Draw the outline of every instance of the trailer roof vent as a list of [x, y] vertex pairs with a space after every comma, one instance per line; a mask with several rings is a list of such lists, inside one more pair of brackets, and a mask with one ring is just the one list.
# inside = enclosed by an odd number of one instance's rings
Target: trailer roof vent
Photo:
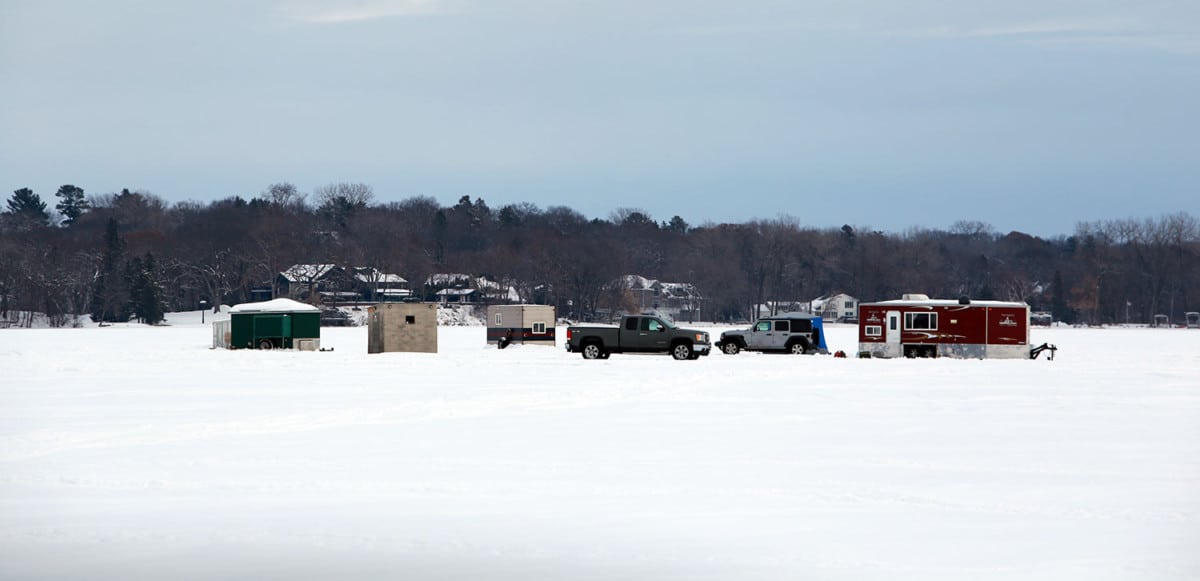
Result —
[[911, 301], [916, 301], [929, 300], [929, 298], [926, 294], [912, 293], [906, 293], [902, 295], [902, 300]]
[[967, 295], [961, 295], [958, 301], [960, 305], [968, 305], [972, 302], [971, 301]]

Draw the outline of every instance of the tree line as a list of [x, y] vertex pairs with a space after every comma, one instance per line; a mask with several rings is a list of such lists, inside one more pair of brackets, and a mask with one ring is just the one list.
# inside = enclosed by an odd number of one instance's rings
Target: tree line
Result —
[[628, 292], [612, 282], [627, 274], [693, 284], [704, 297], [705, 320], [732, 321], [753, 319], [756, 305], [774, 301], [802, 301], [839, 291], [867, 301], [892, 299], [910, 291], [941, 297], [1025, 301], [1067, 323], [1102, 324], [1149, 321], [1159, 312], [1181, 322], [1184, 312], [1200, 310], [1200, 225], [1191, 214], [1079, 223], [1073, 233], [1044, 238], [1018, 232], [1000, 233], [985, 222], [962, 220], [945, 229], [914, 228], [895, 234], [845, 224], [839, 228], [814, 228], [788, 216], [744, 222], [691, 225], [678, 215], [659, 222], [640, 209], [620, 208], [605, 219], [590, 219], [566, 206], [539, 207], [528, 202], [492, 208], [482, 199], [465, 196], [449, 207], [423, 195], [381, 204], [368, 184], [333, 183], [303, 194], [291, 183], [276, 183], [254, 196], [234, 196], [211, 202], [168, 202], [145, 190], [93, 195], [72, 184], [59, 187], [53, 209], [28, 187], [15, 190], [0, 218], [0, 318], [11, 321], [14, 313], [45, 313], [53, 325], [74, 325], [82, 315], [101, 322], [124, 321], [161, 322], [163, 312], [250, 301], [255, 289], [277, 289], [277, 275], [292, 265], [318, 263], [368, 267], [406, 277], [420, 296], [422, 283], [433, 273], [463, 272], [514, 286], [524, 301], [555, 305], [560, 315], [584, 321], [629, 303]]

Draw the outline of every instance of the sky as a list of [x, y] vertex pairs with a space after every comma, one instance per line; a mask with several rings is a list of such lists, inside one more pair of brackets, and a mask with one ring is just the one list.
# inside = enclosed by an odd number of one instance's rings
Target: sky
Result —
[[608, 218], [617, 208], [637, 208], [663, 222], [678, 214], [693, 225], [789, 216], [814, 227], [854, 226], [897, 232], [914, 227], [944, 228], [961, 219], [1044, 236], [1072, 233], [1077, 222], [1200, 211], [1200, 3], [1190, 0], [905, 0], [746, 0], [439, 0], [113, 1], [0, 0], [0, 185], [2, 193], [28, 186], [52, 204], [59, 185], [75, 184], [90, 194], [143, 189], [172, 202], [258, 196], [271, 183], [289, 182], [306, 192], [333, 182], [369, 183], [381, 203], [428, 195], [449, 206], [466, 194], [496, 207], [518, 202], [571, 207], [590, 217]]

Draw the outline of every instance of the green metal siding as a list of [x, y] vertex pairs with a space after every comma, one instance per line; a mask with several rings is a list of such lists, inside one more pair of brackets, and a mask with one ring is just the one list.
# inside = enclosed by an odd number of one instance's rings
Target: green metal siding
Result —
[[230, 345], [232, 349], [249, 348], [256, 348], [263, 339], [271, 340], [277, 348], [294, 348], [294, 339], [320, 338], [320, 312], [301, 312], [299, 313], [248, 313], [231, 315], [231, 338]]
[[292, 336], [295, 338], [320, 338], [320, 321], [321, 313], [317, 312], [305, 312], [292, 315]]

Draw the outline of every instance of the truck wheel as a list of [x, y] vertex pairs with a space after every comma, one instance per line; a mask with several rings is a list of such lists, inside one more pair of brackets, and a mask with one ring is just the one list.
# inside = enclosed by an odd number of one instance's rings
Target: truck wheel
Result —
[[735, 355], [739, 353], [740, 347], [737, 343], [733, 342], [727, 342], [722, 348], [723, 352], [728, 355]]
[[672, 355], [675, 360], [686, 360], [690, 358], [692, 353], [692, 349], [690, 345], [686, 343], [679, 343], [672, 348]]
[[604, 359], [606, 354], [598, 343], [588, 343], [582, 347], [581, 354], [584, 359], [594, 360], [595, 359]]
[[259, 349], [264, 350], [270, 350], [273, 348], [273, 344], [269, 339], [264, 339], [259, 342]]

